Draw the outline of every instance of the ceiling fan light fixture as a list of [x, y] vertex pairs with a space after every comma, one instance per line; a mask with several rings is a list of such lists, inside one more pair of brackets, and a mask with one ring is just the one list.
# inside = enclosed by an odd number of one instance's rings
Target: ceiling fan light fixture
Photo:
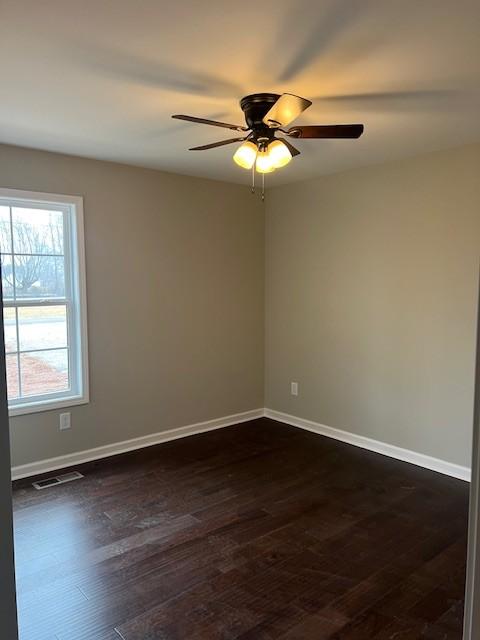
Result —
[[233, 160], [234, 160], [236, 164], [245, 169], [251, 169], [255, 163], [257, 156], [257, 146], [253, 143], [249, 141], [246, 141], [239, 147], [233, 156]]
[[245, 125], [231, 124], [205, 118], [180, 114], [172, 115], [175, 119], [229, 129], [241, 133], [235, 137], [189, 148], [193, 151], [203, 151], [228, 145], [241, 143], [233, 155], [234, 162], [239, 166], [252, 172], [252, 193], [255, 193], [255, 171], [261, 175], [262, 199], [264, 198], [265, 175], [289, 164], [301, 152], [286, 138], [319, 139], [357, 139], [363, 134], [364, 128], [363, 124], [300, 125], [286, 128], [312, 104], [310, 100], [288, 93], [279, 94], [273, 93], [256, 93], [242, 97], [240, 104], [245, 120]]
[[286, 166], [292, 159], [292, 155], [290, 151], [284, 143], [280, 140], [274, 140], [268, 147], [268, 155], [272, 162], [275, 168], [280, 168]]
[[273, 172], [276, 169], [267, 149], [259, 151], [256, 159], [256, 163], [255, 167], [257, 172], [264, 174]]

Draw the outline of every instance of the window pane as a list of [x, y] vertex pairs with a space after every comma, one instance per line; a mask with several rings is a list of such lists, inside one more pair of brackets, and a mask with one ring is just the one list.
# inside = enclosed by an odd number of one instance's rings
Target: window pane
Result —
[[41, 209], [35, 209], [12, 207], [13, 242], [14, 246], [14, 253], [31, 254], [52, 254], [63, 255], [63, 213], [58, 211], [52, 211]]
[[17, 345], [16, 321], [14, 308], [4, 308], [3, 313], [4, 325], [4, 329], [5, 347], [6, 353], [11, 352], [15, 352], [18, 350]]
[[13, 299], [14, 292], [13, 289], [13, 275], [12, 260], [11, 256], [7, 255], [1, 255], [2, 282], [3, 296], [5, 300], [9, 299]]
[[10, 216], [9, 207], [4, 206], [0, 206], [0, 252], [11, 253], [11, 239]]
[[7, 386], [8, 399], [12, 399], [17, 398], [19, 393], [18, 376], [18, 367], [17, 355], [7, 355], [6, 358]]
[[67, 347], [67, 336], [66, 305], [59, 306], [25, 307], [18, 307], [19, 339], [20, 351], [31, 350], [39, 350], [63, 347]]
[[[5, 352], [7, 357], [8, 393], [11, 407], [18, 407], [19, 412], [44, 409], [41, 399], [54, 404], [57, 399], [80, 394], [83, 388], [84, 368], [81, 340], [84, 332], [81, 314], [83, 299], [82, 274], [76, 261], [78, 239], [75, 232], [77, 225], [77, 208], [73, 200], [56, 204], [58, 196], [35, 196], [31, 200], [29, 193], [17, 192], [9, 199], [4, 193], [0, 199], [0, 263], [2, 268], [1, 283], [5, 304], [3, 309]], [[75, 338], [70, 345], [70, 329]]]
[[65, 297], [64, 257], [59, 257], [43, 256], [15, 255], [15, 292], [17, 298], [46, 298]]
[[50, 351], [41, 351], [25, 354], [20, 354], [20, 370], [22, 390], [22, 396], [39, 395], [54, 392], [65, 391], [69, 389], [68, 361], [68, 353], [67, 349]]

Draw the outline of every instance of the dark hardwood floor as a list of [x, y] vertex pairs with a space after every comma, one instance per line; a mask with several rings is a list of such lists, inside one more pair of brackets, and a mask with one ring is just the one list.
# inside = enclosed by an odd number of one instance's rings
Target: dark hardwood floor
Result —
[[460, 639], [465, 575], [468, 487], [466, 483], [268, 420], [262, 419], [78, 467], [86, 478], [38, 492], [26, 480], [15, 483], [14, 492], [20, 640], [238, 640], [320, 640], [324, 639], [363, 640]]

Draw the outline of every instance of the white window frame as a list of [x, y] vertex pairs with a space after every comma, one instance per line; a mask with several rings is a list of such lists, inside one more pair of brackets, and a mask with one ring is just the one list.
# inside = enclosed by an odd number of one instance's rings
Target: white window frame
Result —
[[[79, 196], [52, 194], [4, 188], [0, 188], [0, 205], [15, 206], [15, 204], [32, 208], [51, 209], [63, 212], [64, 216], [65, 296], [67, 307], [67, 323], [70, 389], [63, 392], [55, 392], [11, 400], [9, 402], [9, 416], [15, 416], [64, 408], [89, 403], [87, 314], [85, 254], [83, 204], [83, 198]], [[60, 301], [53, 299], [35, 303], [23, 299], [20, 306], [39, 305], [58, 305]], [[5, 307], [18, 305], [10, 305], [4, 302]]]

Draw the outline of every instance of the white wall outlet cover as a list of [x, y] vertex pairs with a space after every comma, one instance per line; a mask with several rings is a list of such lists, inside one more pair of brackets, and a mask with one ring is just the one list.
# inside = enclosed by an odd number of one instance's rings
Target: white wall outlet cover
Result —
[[69, 412], [65, 413], [60, 414], [59, 421], [59, 426], [60, 430], [65, 430], [70, 428], [71, 426], [71, 415]]
[[291, 382], [291, 395], [296, 396], [298, 396], [298, 383], [296, 382]]

